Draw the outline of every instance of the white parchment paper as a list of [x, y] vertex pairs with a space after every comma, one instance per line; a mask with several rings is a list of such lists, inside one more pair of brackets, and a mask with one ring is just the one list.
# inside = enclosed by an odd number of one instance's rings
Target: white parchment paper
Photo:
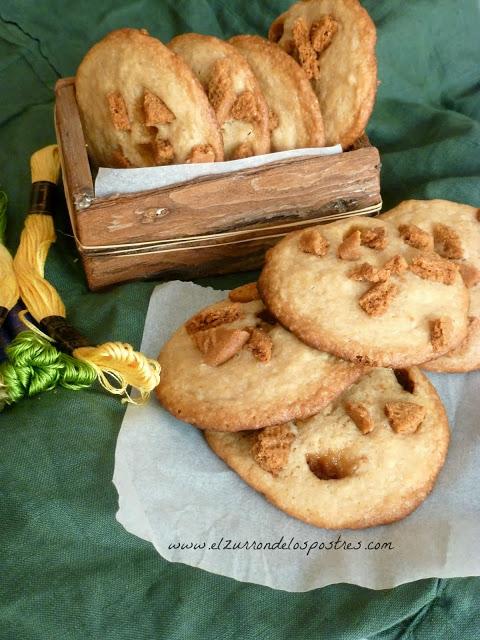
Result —
[[322, 156], [338, 154], [342, 152], [341, 144], [329, 147], [297, 149], [288, 151], [277, 152], [230, 161], [210, 163], [181, 164], [142, 168], [120, 169], [100, 168], [95, 181], [95, 197], [111, 196], [159, 188], [181, 183], [196, 178], [209, 175], [217, 175], [237, 171], [241, 169], [252, 168], [286, 159], [311, 156]]
[[[432, 494], [410, 517], [391, 525], [359, 531], [328, 531], [307, 525], [284, 514], [249, 487], [208, 448], [200, 431], [171, 417], [154, 398], [144, 407], [128, 406], [117, 443], [113, 481], [119, 493], [118, 521], [130, 532], [151, 542], [163, 557], [237, 579], [290, 591], [305, 591], [333, 583], [344, 582], [380, 589], [427, 577], [458, 577], [480, 574], [478, 543], [480, 539], [480, 426], [479, 421], [480, 372], [468, 374], [429, 374], [447, 408], [452, 434], [447, 460]], [[151, 296], [141, 350], [155, 358], [163, 344], [180, 324], [203, 306], [223, 298], [224, 293], [189, 283], [171, 282], [157, 287]], [[251, 548], [233, 549], [235, 542]], [[259, 549], [268, 542], [273, 549]], [[179, 548], [180, 544], [199, 548]]]

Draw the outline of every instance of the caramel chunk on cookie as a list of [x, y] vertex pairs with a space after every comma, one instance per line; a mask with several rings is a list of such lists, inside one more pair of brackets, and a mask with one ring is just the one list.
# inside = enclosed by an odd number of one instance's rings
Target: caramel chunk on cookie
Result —
[[435, 282], [440, 282], [447, 285], [452, 285], [455, 281], [458, 270], [458, 265], [442, 258], [434, 253], [416, 256], [412, 259], [410, 265], [410, 270], [422, 279], [431, 280]]
[[108, 93], [107, 98], [108, 104], [110, 111], [113, 125], [117, 130], [124, 131], [130, 131], [131, 127], [126, 104], [122, 95], [119, 91]]
[[425, 418], [426, 414], [426, 410], [424, 406], [409, 402], [391, 402], [385, 404], [385, 414], [392, 428], [396, 433], [407, 434], [414, 434]]
[[187, 333], [191, 334], [208, 329], [233, 322], [241, 318], [242, 316], [241, 308], [239, 304], [230, 304], [225, 306], [208, 309], [203, 310], [191, 318], [185, 325]]
[[377, 250], [381, 250], [385, 249], [388, 243], [388, 239], [386, 229], [383, 227], [376, 227], [374, 228], [361, 229], [361, 244], [370, 248]]
[[473, 265], [469, 263], [459, 263], [458, 268], [464, 282], [467, 288], [471, 288], [477, 285], [480, 281], [480, 270]]
[[175, 120], [175, 116], [171, 110], [167, 106], [160, 97], [148, 90], [145, 90], [143, 103], [145, 118], [145, 124], [148, 126], [152, 126], [171, 123]]
[[236, 302], [245, 303], [261, 299], [258, 291], [257, 284], [254, 282], [242, 285], [230, 291], [229, 298], [232, 302]]
[[329, 248], [329, 244], [318, 229], [308, 229], [301, 233], [299, 240], [299, 245], [301, 250], [306, 253], [310, 253], [319, 256], [325, 256]]
[[157, 140], [153, 142], [151, 146], [154, 159], [156, 165], [160, 165], [171, 164], [174, 160], [175, 155], [173, 146], [167, 138], [163, 140]]
[[300, 65], [301, 65], [309, 79], [317, 79], [319, 76], [319, 69], [318, 65], [317, 54], [311, 43], [310, 38], [309, 30], [305, 21], [303, 18], [298, 18], [294, 23], [292, 27], [292, 35], [296, 56]]
[[210, 79], [207, 88], [207, 92], [209, 100], [216, 113], [219, 124], [222, 125], [226, 120], [235, 100], [235, 95], [229, 71], [229, 66], [227, 61], [223, 59], [219, 59], [213, 65], [210, 74]]
[[251, 452], [254, 459], [261, 468], [275, 476], [277, 476], [288, 463], [291, 446], [295, 438], [294, 434], [291, 430], [289, 424], [282, 424], [260, 430], [255, 434]]
[[408, 264], [404, 257], [400, 255], [395, 255], [389, 260], [384, 264], [383, 269], [388, 271], [392, 274], [396, 275], [400, 275], [405, 272], [408, 268]]
[[331, 43], [338, 29], [338, 23], [331, 15], [325, 15], [319, 20], [312, 23], [310, 30], [310, 41], [314, 51], [318, 54], [322, 53]]
[[394, 284], [390, 282], [381, 282], [373, 286], [359, 298], [359, 306], [369, 315], [375, 317], [383, 315], [387, 310], [392, 300], [398, 293], [398, 287]]
[[230, 113], [231, 117], [237, 120], [258, 121], [260, 117], [256, 98], [252, 91], [246, 90], [238, 96], [232, 106]]
[[361, 402], [352, 402], [350, 401], [345, 403], [345, 410], [347, 414], [353, 421], [362, 433], [365, 434], [370, 433], [374, 428], [374, 422], [366, 404]]
[[211, 145], [195, 145], [192, 149], [186, 160], [186, 163], [196, 163], [213, 162], [215, 159], [215, 153]]
[[417, 249], [432, 251], [434, 246], [434, 241], [431, 235], [414, 224], [401, 224], [398, 228], [400, 234], [405, 243]]
[[434, 351], [445, 351], [451, 339], [451, 336], [453, 332], [453, 324], [451, 319], [447, 317], [440, 317], [430, 321], [430, 337], [432, 346]]
[[340, 259], [352, 261], [360, 259], [361, 233], [359, 230], [355, 230], [345, 237], [342, 242], [339, 246], [337, 250], [337, 255]]
[[251, 144], [248, 142], [243, 142], [237, 146], [234, 150], [231, 155], [231, 159], [241, 159], [253, 156], [254, 155], [254, 151]]
[[257, 360], [264, 363], [269, 362], [272, 354], [273, 344], [272, 340], [268, 333], [261, 328], [253, 328], [250, 334], [250, 338], [246, 344], [246, 348], [250, 351]]
[[383, 282], [389, 279], [391, 271], [385, 267], [380, 269], [377, 268], [368, 263], [362, 263], [362, 264], [352, 269], [348, 274], [348, 278], [358, 281], [365, 281], [374, 283]]
[[449, 259], [459, 259], [463, 258], [463, 251], [460, 237], [456, 231], [449, 225], [439, 223], [434, 225], [433, 233], [434, 241], [434, 247], [436, 252], [443, 257]]
[[218, 366], [228, 361], [239, 352], [249, 339], [250, 335], [248, 331], [237, 329], [231, 329], [221, 326], [197, 332], [193, 336], [195, 342], [198, 348], [204, 356], [204, 362], [211, 366]]

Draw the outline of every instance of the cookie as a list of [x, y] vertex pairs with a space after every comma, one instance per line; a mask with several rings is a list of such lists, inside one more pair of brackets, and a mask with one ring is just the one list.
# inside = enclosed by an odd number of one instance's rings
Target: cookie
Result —
[[376, 36], [375, 26], [368, 14], [357, 0], [309, 0], [296, 3], [274, 21], [269, 30], [269, 39], [277, 43], [300, 63], [310, 80], [318, 98], [324, 122], [326, 143], [330, 145], [341, 143], [344, 148], [349, 147], [364, 132], [374, 105], [377, 87], [377, 68], [375, 52]]
[[203, 429], [230, 431], [254, 429], [299, 417], [306, 417], [316, 413], [362, 374], [362, 368], [306, 346], [276, 322], [259, 299], [255, 287], [252, 292], [243, 287], [232, 292], [231, 299], [212, 305], [201, 311], [181, 327], [164, 346], [159, 356], [162, 369], [161, 382], [157, 389], [157, 396], [162, 405], [174, 416]]
[[268, 108], [257, 80], [245, 58], [232, 45], [212, 36], [189, 33], [174, 37], [168, 45], [169, 49], [179, 55], [189, 66], [204, 88], [215, 111], [222, 132], [225, 160], [269, 153], [270, 149], [270, 138]]
[[423, 368], [433, 371], [446, 372], [465, 372], [480, 368], [480, 216], [478, 208], [443, 200], [407, 200], [380, 217], [396, 225], [399, 230], [414, 243], [425, 233], [426, 242], [443, 257], [454, 261], [457, 265], [468, 289], [470, 300], [468, 315], [469, 321], [467, 337], [458, 347], [444, 356], [423, 364]]
[[417, 368], [396, 371], [389, 369], [373, 369], [318, 414], [304, 421], [299, 420], [253, 432], [227, 433], [205, 432], [207, 443], [246, 483], [261, 493], [276, 506], [290, 515], [314, 526], [331, 529], [362, 528], [391, 523], [407, 516], [422, 503], [431, 491], [445, 460], [449, 439], [449, 430], [446, 414], [434, 388]]
[[223, 147], [220, 131], [212, 108], [201, 86], [187, 65], [160, 42], [144, 30], [132, 29], [122, 29], [112, 32], [91, 48], [79, 66], [75, 80], [77, 101], [90, 157], [99, 166], [127, 168], [169, 164], [223, 160]]
[[239, 35], [228, 40], [247, 60], [259, 83], [269, 109], [269, 117], [271, 136], [271, 151], [281, 151], [299, 148], [323, 146], [325, 142], [322, 118], [317, 98], [302, 68], [277, 45], [259, 36], [247, 35]]
[[385, 220], [360, 216], [290, 234], [267, 252], [265, 265], [258, 283], [263, 301], [281, 323], [307, 344], [345, 359], [374, 366], [408, 366], [421, 363], [444, 354], [459, 345], [467, 333], [468, 291], [455, 264], [438, 256], [429, 248], [421, 250], [406, 243], [396, 226]]

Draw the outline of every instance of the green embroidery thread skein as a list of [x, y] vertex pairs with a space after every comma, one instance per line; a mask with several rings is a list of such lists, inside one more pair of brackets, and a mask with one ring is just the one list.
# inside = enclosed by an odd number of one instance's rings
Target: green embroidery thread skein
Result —
[[[87, 364], [79, 361], [58, 350], [47, 337], [37, 330], [27, 330], [22, 332], [4, 349], [7, 360], [0, 364], [0, 411], [7, 405], [15, 403], [25, 397], [30, 397], [52, 389], [58, 385], [73, 390], [78, 390], [91, 386], [96, 378], [95, 370]], [[0, 192], [0, 326], [3, 324], [9, 312], [18, 300], [18, 286], [13, 267], [12, 257], [3, 243], [7, 221], [7, 198], [5, 192]]]

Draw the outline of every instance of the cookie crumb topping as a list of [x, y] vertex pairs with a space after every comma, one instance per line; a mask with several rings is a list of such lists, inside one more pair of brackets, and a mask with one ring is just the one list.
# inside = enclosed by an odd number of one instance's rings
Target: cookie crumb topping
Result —
[[203, 355], [205, 363], [211, 366], [218, 366], [226, 362], [239, 352], [249, 339], [250, 335], [248, 331], [237, 329], [231, 329], [222, 326], [197, 332], [193, 336], [196, 345]]
[[456, 231], [451, 226], [439, 223], [434, 226], [433, 234], [436, 252], [443, 257], [449, 259], [461, 259], [463, 256], [463, 251], [460, 237]]
[[298, 61], [303, 68], [306, 74], [309, 79], [318, 79], [319, 75], [319, 70], [317, 54], [310, 40], [310, 34], [306, 22], [302, 18], [298, 18], [294, 23], [292, 27], [292, 34], [295, 51]]
[[388, 271], [392, 274], [396, 275], [400, 275], [405, 272], [408, 268], [408, 264], [404, 257], [400, 255], [395, 255], [389, 260], [384, 264], [383, 269]]
[[255, 300], [259, 300], [260, 296], [258, 291], [257, 284], [253, 282], [235, 288], [229, 292], [229, 299], [233, 302], [247, 303]]
[[434, 243], [432, 236], [414, 224], [403, 224], [398, 227], [400, 235], [406, 244], [415, 248], [422, 250], [426, 250], [433, 251]]
[[234, 101], [235, 97], [232, 85], [232, 81], [229, 73], [228, 64], [224, 58], [216, 61], [213, 66], [208, 85], [207, 92], [209, 100], [216, 113], [217, 119], [221, 126], [227, 118]]
[[236, 99], [231, 108], [230, 117], [236, 120], [244, 120], [248, 122], [257, 122], [260, 118], [257, 101], [253, 92], [246, 90], [241, 93]]
[[258, 431], [254, 434], [254, 441], [251, 450], [252, 455], [254, 459], [261, 468], [275, 476], [277, 476], [287, 464], [292, 443], [294, 442], [295, 436], [288, 423], [265, 428]]
[[338, 29], [338, 23], [333, 16], [327, 15], [321, 17], [321, 19], [312, 23], [310, 30], [310, 42], [315, 52], [319, 54], [328, 48], [332, 41]]
[[362, 263], [362, 264], [350, 270], [347, 275], [351, 279], [358, 281], [365, 281], [374, 283], [383, 282], [389, 279], [391, 271], [385, 268], [379, 269], [368, 263]]
[[232, 159], [241, 159], [255, 155], [253, 149], [250, 143], [247, 142], [243, 142], [237, 146], [232, 154]]
[[107, 100], [113, 124], [116, 130], [129, 131], [131, 130], [131, 126], [125, 101], [122, 95], [118, 90], [107, 94]]
[[349, 260], [353, 261], [359, 259], [360, 255], [361, 237], [361, 232], [358, 230], [354, 230], [348, 235], [344, 238], [342, 242], [339, 246], [337, 251], [337, 255], [340, 259], [345, 260]]
[[414, 257], [410, 264], [410, 270], [421, 278], [450, 285], [454, 283], [458, 269], [458, 266], [454, 263], [442, 258], [435, 253], [430, 253]]
[[246, 344], [246, 348], [251, 351], [254, 357], [259, 361], [265, 363], [269, 362], [272, 354], [273, 344], [271, 337], [261, 328], [256, 327], [251, 329], [249, 341]]
[[312, 254], [319, 256], [325, 256], [328, 250], [329, 244], [327, 241], [318, 229], [308, 229], [301, 233], [299, 240], [299, 245], [302, 252]]
[[228, 304], [228, 305], [212, 309], [208, 309], [201, 311], [190, 319], [185, 325], [187, 333], [191, 334], [211, 328], [230, 323], [240, 319], [243, 315], [239, 304]]
[[361, 244], [370, 248], [377, 250], [381, 250], [385, 249], [388, 243], [388, 238], [386, 230], [384, 227], [377, 227], [373, 228], [369, 228], [361, 229]]
[[192, 163], [215, 162], [215, 153], [213, 147], [209, 144], [199, 144], [192, 147], [190, 153], [185, 161], [187, 163]]
[[434, 351], [444, 351], [448, 346], [453, 330], [453, 325], [452, 320], [448, 317], [440, 317], [430, 321], [430, 339]]
[[153, 157], [156, 165], [163, 165], [172, 163], [174, 159], [174, 149], [172, 144], [167, 138], [162, 140], [156, 140], [152, 142], [152, 147]]
[[169, 124], [175, 120], [175, 116], [159, 96], [146, 89], [143, 98], [143, 106], [146, 126], [154, 126], [164, 124]]
[[394, 284], [390, 282], [381, 282], [374, 285], [360, 297], [359, 302], [360, 307], [369, 315], [375, 317], [383, 315], [387, 310], [392, 300], [398, 293], [398, 287]]
[[386, 403], [384, 409], [385, 414], [392, 428], [396, 433], [407, 434], [415, 433], [418, 428], [425, 418], [426, 414], [426, 410], [424, 406], [409, 402], [400, 402], [394, 402]]
[[364, 434], [370, 433], [374, 428], [374, 423], [367, 406], [361, 402], [345, 402], [345, 410], [348, 415], [353, 421], [360, 431]]
[[477, 285], [480, 281], [480, 270], [471, 264], [465, 262], [458, 265], [460, 273], [465, 284], [467, 288], [471, 288]]

